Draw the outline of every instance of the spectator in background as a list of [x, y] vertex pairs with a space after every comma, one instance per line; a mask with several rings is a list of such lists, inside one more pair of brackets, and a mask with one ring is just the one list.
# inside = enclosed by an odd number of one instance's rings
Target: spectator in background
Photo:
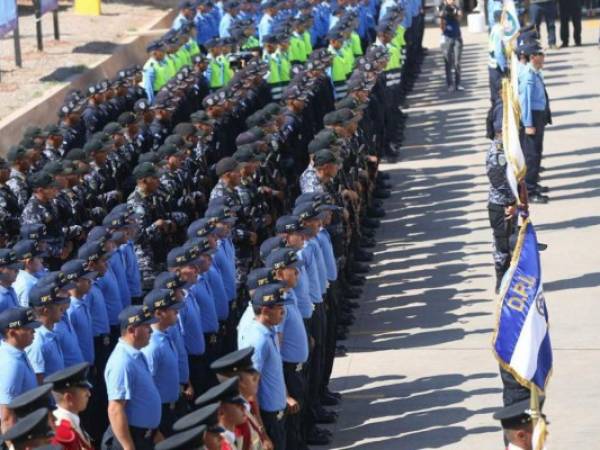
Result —
[[529, 13], [531, 22], [535, 24], [538, 31], [539, 32], [542, 21], [542, 19], [545, 20], [548, 34], [548, 46], [552, 49], [556, 49], [556, 32], [555, 28], [556, 14], [556, 3], [552, 0], [530, 0]]
[[576, 46], [581, 46], [582, 18], [582, 0], [559, 0], [560, 26], [561, 48], [569, 46], [569, 22], [573, 21], [573, 38]]
[[448, 91], [461, 91], [465, 89], [460, 84], [460, 64], [463, 44], [460, 26], [460, 21], [463, 15], [462, 11], [457, 5], [455, 0], [444, 0], [439, 7], [440, 21], [440, 25], [442, 33], [441, 42], [441, 47], [444, 58]]

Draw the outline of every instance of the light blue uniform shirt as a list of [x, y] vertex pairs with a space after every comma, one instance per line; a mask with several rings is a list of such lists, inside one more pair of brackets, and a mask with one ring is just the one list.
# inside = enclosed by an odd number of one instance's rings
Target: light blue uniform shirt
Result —
[[161, 398], [150, 371], [145, 357], [143, 353], [120, 339], [110, 356], [104, 373], [109, 400], [126, 400], [125, 410], [129, 425], [134, 427], [155, 429], [159, 426], [161, 418]]
[[293, 291], [288, 291], [286, 298], [290, 301], [286, 301], [285, 308], [285, 316], [283, 321], [279, 327], [279, 331], [282, 335], [281, 350], [281, 357], [284, 362], [297, 363], [305, 363], [308, 359], [309, 353], [308, 338], [301, 313], [298, 309], [297, 300]]
[[320, 246], [322, 253], [326, 269], [326, 276], [329, 281], [335, 281], [337, 278], [337, 268], [336, 261], [331, 240], [329, 233], [326, 229], [322, 228], [317, 235], [316, 238]]
[[194, 296], [191, 292], [187, 292], [184, 300], [185, 306], [179, 311], [178, 322], [185, 345], [186, 350], [188, 354], [197, 356], [205, 353], [205, 346], [204, 331], [202, 327], [200, 308]]
[[222, 278], [220, 273], [213, 263], [208, 271], [204, 274], [211, 289], [214, 300], [218, 320], [223, 321], [227, 320], [229, 313], [229, 302]]
[[92, 332], [94, 337], [101, 335], [106, 335], [110, 333], [110, 327], [105, 299], [103, 294], [98, 284], [98, 281], [94, 281], [89, 292], [85, 296], [85, 301], [89, 306], [92, 323]]
[[252, 357], [253, 366], [261, 375], [259, 383], [258, 394], [259, 403], [262, 410], [269, 412], [276, 412], [285, 410], [287, 403], [287, 398], [285, 382], [283, 372], [283, 365], [280, 352], [278, 346], [276, 332], [263, 325], [255, 320], [247, 327], [246, 338], [246, 345], [254, 347], [254, 353]]
[[55, 325], [54, 330], [58, 337], [63, 354], [64, 366], [67, 367], [84, 362], [85, 360], [83, 356], [77, 335], [70, 321], [68, 314], [63, 314], [61, 320]]
[[121, 298], [122, 309], [126, 308], [126, 307], [131, 305], [131, 294], [129, 289], [129, 285], [127, 280], [126, 269], [121, 253], [118, 249], [111, 257], [108, 262], [109, 265], [113, 272], [117, 281], [119, 291]]
[[244, 348], [249, 346], [247, 343], [247, 331], [249, 327], [254, 320], [255, 316], [251, 301], [249, 302], [240, 319], [238, 323], [237, 330], [238, 331], [237, 340], [238, 348]]
[[121, 297], [119, 290], [119, 286], [115, 275], [110, 266], [108, 266], [108, 270], [106, 271], [105, 275], [97, 279], [97, 284], [101, 291], [104, 297], [107, 314], [110, 325], [119, 325], [118, 315], [123, 309]]
[[[304, 319], [311, 319], [314, 309], [310, 296], [309, 289], [309, 281], [308, 274], [305, 267], [301, 266], [299, 269], [299, 273], [297, 283], [293, 290], [296, 296], [298, 309]], [[303, 260], [301, 252], [298, 252], [298, 256], [300, 260]]]
[[94, 334], [92, 318], [90, 311], [89, 297], [85, 296], [82, 300], [72, 296], [69, 307], [66, 312], [77, 339], [84, 360], [93, 365], [95, 357], [94, 342]]
[[325, 294], [328, 286], [327, 275], [327, 271], [322, 251], [319, 243], [316, 237], [311, 239], [307, 242], [314, 247], [315, 260], [317, 264], [318, 268], [317, 273], [319, 277], [319, 280], [322, 294]]
[[546, 97], [543, 79], [541, 73], [537, 71], [529, 64], [527, 68], [523, 73], [523, 79], [522, 83], [519, 83], [519, 99], [522, 115], [521, 119], [524, 127], [533, 127], [533, 111], [544, 111], [546, 108]]
[[217, 249], [213, 257], [213, 263], [221, 275], [224, 287], [229, 301], [236, 299], [236, 292], [235, 251], [231, 249], [232, 244], [229, 239], [223, 239], [218, 241]]
[[198, 277], [198, 280], [190, 289], [197, 302], [200, 312], [200, 316], [204, 333], [216, 333], [219, 329], [219, 325], [215, 305], [210, 288], [206, 278], [203, 274]]
[[29, 307], [29, 302], [28, 295], [31, 288], [37, 284], [38, 278], [24, 270], [19, 270], [17, 277], [15, 281], [12, 286], [14, 289], [19, 305], [25, 307]]
[[304, 244], [303, 249], [299, 252], [305, 264], [306, 271], [308, 275], [309, 292], [310, 298], [313, 304], [322, 303], [323, 301], [320, 281], [318, 271], [319, 270], [314, 248], [315, 246], [309, 245], [307, 240]]
[[230, 33], [229, 30], [230, 26], [234, 23], [234, 19], [233, 18], [229, 13], [225, 13], [221, 19], [220, 21], [219, 28], [219, 37], [222, 38], [230, 37]]
[[174, 343], [177, 350], [178, 364], [179, 380], [181, 384], [187, 383], [189, 380], [189, 365], [188, 356], [183, 337], [179, 323], [178, 323], [168, 329], [167, 332], [171, 338]]
[[34, 372], [25, 352], [9, 344], [3, 340], [0, 344], [0, 366], [3, 370], [0, 370], [0, 405], [7, 405], [16, 397], [38, 386], [37, 380]]
[[176, 17], [173, 22], [172, 27], [173, 30], [178, 30], [182, 28], [182, 26], [183, 26], [189, 22], [189, 20], [180, 12]]
[[177, 401], [179, 397], [180, 387], [178, 355], [177, 349], [175, 343], [167, 332], [158, 330], [153, 328], [149, 344], [141, 350], [147, 362], [162, 403], [171, 403]]
[[273, 24], [273, 17], [268, 14], [264, 14], [261, 18], [259, 22], [258, 29], [258, 33], [259, 41], [262, 46], [263, 43], [263, 38], [271, 33]]
[[25, 351], [35, 374], [41, 374], [45, 377], [65, 368], [64, 360], [62, 351], [57, 333], [49, 329], [42, 325], [36, 329], [33, 342]]
[[124, 263], [126, 271], [126, 277], [131, 297], [139, 297], [143, 294], [141, 280], [141, 274], [134, 247], [132, 242], [128, 241], [127, 243], [123, 244], [119, 247], [119, 252], [121, 253]]
[[0, 285], [0, 313], [10, 308], [15, 308], [19, 306], [16, 294], [12, 286], [7, 288]]

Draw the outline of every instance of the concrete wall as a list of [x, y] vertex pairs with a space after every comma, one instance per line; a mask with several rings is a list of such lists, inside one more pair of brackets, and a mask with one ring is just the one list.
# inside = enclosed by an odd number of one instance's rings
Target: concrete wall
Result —
[[50, 89], [42, 97], [31, 102], [8, 116], [0, 122], [0, 155], [6, 154], [8, 147], [19, 142], [25, 128], [33, 124], [42, 127], [58, 121], [57, 112], [63, 103], [66, 93], [73, 89], [85, 89], [91, 84], [106, 78], [113, 78], [121, 68], [135, 64], [143, 64], [146, 59], [146, 44], [158, 35], [151, 30], [160, 30], [169, 28], [177, 12], [170, 9], [160, 19], [151, 24], [137, 36], [133, 36], [126, 42], [117, 47], [113, 54], [100, 61], [84, 73], [76, 76], [70, 83]]

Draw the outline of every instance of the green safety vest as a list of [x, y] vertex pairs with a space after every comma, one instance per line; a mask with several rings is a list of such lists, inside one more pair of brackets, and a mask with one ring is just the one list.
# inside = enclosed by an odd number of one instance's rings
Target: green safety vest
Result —
[[222, 63], [223, 71], [223, 75], [224, 85], [227, 85], [232, 78], [234, 73], [230, 66], [229, 59], [226, 55], [218, 55], [217, 59], [221, 65]]
[[250, 36], [242, 46], [242, 50], [250, 50], [260, 48], [260, 41], [254, 36]]
[[192, 38], [190, 38], [186, 45], [186, 47], [190, 56], [190, 60], [192, 61], [194, 57], [200, 54], [201, 52], [200, 48], [196, 40]]
[[144, 71], [149, 70], [149, 68], [152, 68], [155, 74], [153, 82], [153, 89], [155, 92], [159, 91], [162, 87], [166, 85], [168, 81], [166, 71], [166, 65], [164, 61], [158, 61], [152, 57], [144, 64]]
[[280, 52], [278, 51], [279, 62], [280, 72], [280, 78], [281, 82], [289, 82], [291, 79], [291, 64], [289, 59], [286, 53]]
[[311, 35], [309, 31], [304, 31], [302, 35], [304, 41], [307, 58], [307, 60], [311, 53], [312, 54], [313, 49], [311, 39]]
[[208, 68], [210, 76], [209, 79], [210, 89], [216, 89], [220, 88], [224, 86], [224, 77], [223, 68], [218, 59], [215, 58], [210, 61]]
[[342, 54], [346, 65], [346, 73], [348, 77], [353, 70], [355, 60], [353, 51], [352, 46], [349, 41], [346, 41], [341, 49]]
[[307, 55], [304, 41], [302, 37], [298, 35], [292, 35], [290, 39], [290, 43], [288, 51], [288, 57], [290, 61], [304, 63], [307, 59]]
[[191, 66], [191, 57], [189, 52], [185, 46], [184, 44], [176, 53], [176, 66], [178, 62], [178, 72], [182, 67], [187, 66]]
[[263, 62], [267, 63], [269, 67], [269, 75], [267, 80], [268, 84], [277, 84], [281, 82], [280, 72], [278, 60], [275, 54], [270, 54], [265, 52], [263, 55]]
[[350, 38], [352, 50], [355, 57], [362, 56], [363, 54], [362, 45], [360, 37], [356, 32], [352, 32]]
[[342, 54], [341, 50], [338, 51], [331, 47], [330, 46], [329, 51], [333, 56], [331, 66], [331, 78], [334, 83], [344, 82], [347, 78], [347, 62]]
[[176, 75], [177, 71], [174, 54], [166, 54], [165, 57], [167, 82], [171, 79]]
[[389, 71], [401, 68], [402, 64], [401, 63], [401, 57], [400, 50], [395, 46], [389, 43], [386, 47], [389, 53], [389, 57], [387, 65], [385, 69], [386, 72]]

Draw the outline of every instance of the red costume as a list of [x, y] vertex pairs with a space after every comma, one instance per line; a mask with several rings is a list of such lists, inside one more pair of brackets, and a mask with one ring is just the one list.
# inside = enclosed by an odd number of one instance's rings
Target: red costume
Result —
[[72, 426], [70, 421], [62, 419], [55, 430], [55, 435], [52, 440], [52, 444], [58, 444], [62, 446], [64, 450], [94, 450], [94, 448], [89, 441], [87, 437], [83, 436]]

